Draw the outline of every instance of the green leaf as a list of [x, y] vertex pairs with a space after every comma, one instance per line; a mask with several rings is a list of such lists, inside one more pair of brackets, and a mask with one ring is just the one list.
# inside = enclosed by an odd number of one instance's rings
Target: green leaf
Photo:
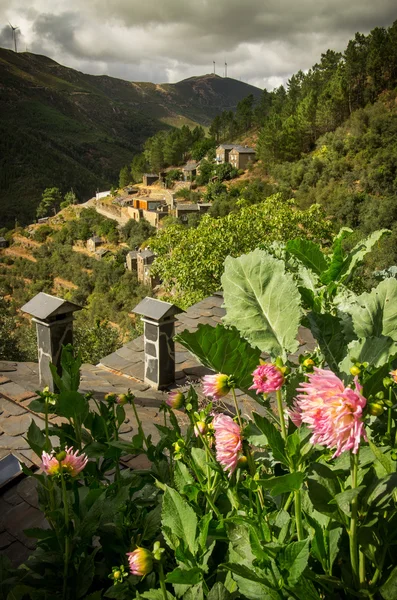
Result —
[[200, 471], [201, 475], [205, 478], [207, 477], [207, 455], [204, 449], [195, 447], [191, 448], [191, 454], [196, 467]]
[[116, 415], [117, 419], [118, 427], [122, 427], [121, 426], [125, 420], [126, 417], [125, 410], [121, 405], [117, 405], [116, 408]]
[[95, 567], [95, 563], [94, 561], [96, 552], [94, 551], [91, 555], [87, 556], [81, 561], [78, 569], [76, 582], [77, 598], [82, 598], [88, 591], [90, 587], [94, 577]]
[[368, 434], [368, 442], [371, 449], [377, 460], [378, 460], [388, 474], [395, 472], [395, 467], [396, 463], [393, 461], [372, 442]]
[[359, 486], [359, 487], [352, 489], [336, 494], [334, 498], [330, 503], [336, 503], [339, 507], [347, 516], [351, 516], [351, 504], [352, 500], [356, 498], [366, 486]]
[[340, 371], [349, 375], [351, 367], [356, 361], [360, 363], [368, 362], [371, 366], [380, 367], [389, 362], [391, 358], [397, 354], [397, 343], [391, 337], [381, 336], [379, 337], [370, 337], [365, 339], [355, 340], [348, 345], [348, 354], [340, 364], [339, 367]]
[[243, 565], [232, 563], [226, 563], [219, 566], [227, 569], [232, 572], [234, 580], [237, 582], [239, 590], [243, 595], [251, 600], [280, 600], [279, 594], [273, 589], [267, 586], [263, 581], [254, 571]]
[[331, 575], [333, 565], [338, 555], [339, 551], [340, 544], [342, 539], [343, 531], [342, 527], [335, 527], [329, 531], [329, 543], [328, 541], [329, 549], [329, 565], [330, 573]]
[[33, 528], [29, 528], [31, 529], [26, 529], [24, 530], [24, 534], [28, 537], [34, 538], [37, 539], [47, 539], [56, 537], [56, 536], [55, 532], [51, 529]]
[[162, 507], [162, 525], [169, 528], [175, 536], [182, 540], [193, 555], [197, 552], [198, 546], [198, 542], [196, 537], [197, 529], [197, 518], [194, 511], [182, 498], [177, 491], [166, 485]]
[[[139, 599], [140, 598], [147, 600], [164, 600], [164, 596], [162, 590], [160, 589], [156, 590], [152, 589], [150, 590], [145, 592], [139, 595]], [[175, 598], [171, 593], [167, 591], [167, 596], [168, 600], [175, 600]], [[129, 598], [131, 598], [131, 594], [130, 593]]]
[[344, 263], [346, 256], [343, 250], [342, 244], [344, 239], [350, 236], [353, 232], [353, 230], [349, 228], [345, 227], [340, 230], [338, 234], [334, 239], [332, 249], [333, 251], [328, 269], [322, 274], [321, 279], [322, 283], [327, 284], [338, 281], [341, 272], [343, 268]]
[[161, 528], [161, 506], [159, 505], [152, 510], [148, 513], [145, 519], [144, 524], [142, 538], [144, 540], [151, 540], [155, 538]]
[[43, 451], [45, 446], [46, 440], [45, 442], [45, 437], [41, 430], [36, 424], [33, 418], [27, 432], [27, 440], [31, 448], [37, 455], [37, 456], [41, 457]]
[[268, 444], [270, 448], [275, 460], [283, 463], [288, 466], [288, 459], [285, 452], [285, 444], [280, 432], [277, 430], [273, 424], [269, 422], [266, 418], [261, 416], [257, 413], [253, 413], [254, 420], [256, 425], [259, 429], [265, 436]]
[[218, 581], [214, 585], [209, 592], [207, 598], [207, 600], [229, 600], [231, 596], [231, 595], [225, 587], [222, 582]]
[[385, 235], [390, 235], [390, 231], [386, 229], [382, 229], [374, 232], [367, 237], [356, 244], [343, 261], [340, 267], [337, 277], [337, 281], [344, 282], [348, 282], [351, 278], [355, 270], [362, 262], [367, 254], [371, 251], [375, 244], [381, 240]]
[[300, 489], [302, 484], [306, 477], [305, 473], [295, 472], [296, 473], [291, 473], [277, 477], [273, 477], [268, 479], [260, 479], [259, 482], [264, 489], [269, 489], [272, 496], [276, 496], [288, 492], [294, 491]]
[[176, 584], [191, 585], [195, 585], [203, 579], [203, 575], [202, 570], [198, 567], [194, 567], [190, 569], [184, 569], [177, 567], [171, 572], [167, 574], [166, 578], [166, 582]]
[[397, 342], [397, 280], [394, 278], [387, 278], [369, 293], [364, 293], [357, 297], [356, 301], [345, 307], [345, 309], [352, 317], [354, 330], [358, 338], [362, 338], [388, 336]]
[[336, 518], [337, 506], [330, 503], [340, 490], [335, 473], [325, 465], [318, 463], [316, 463], [311, 465], [311, 474], [307, 481], [308, 485], [310, 499], [315, 509], [322, 514]]
[[289, 353], [294, 353], [298, 349], [297, 334], [302, 314], [300, 294], [292, 276], [285, 272], [284, 262], [276, 259], [262, 250], [257, 249], [252, 252], [237, 258], [227, 257], [225, 264], [225, 271], [222, 277], [222, 284], [224, 292], [224, 300], [227, 313], [224, 319], [226, 323], [232, 324], [255, 346], [274, 357], [281, 356], [285, 357]]
[[384, 600], [396, 600], [397, 596], [397, 566], [395, 566], [389, 576], [385, 583], [380, 587], [380, 592]]
[[61, 416], [63, 416], [69, 419], [77, 419], [81, 422], [83, 422], [89, 411], [89, 406], [85, 397], [81, 394], [75, 391], [62, 391], [59, 395], [57, 403], [57, 413]]
[[286, 247], [287, 251], [300, 260], [303, 265], [318, 275], [319, 275], [328, 268], [328, 264], [319, 246], [314, 242], [300, 238], [296, 238], [287, 242]]
[[187, 348], [205, 366], [210, 368], [219, 373], [223, 373], [227, 375], [233, 375], [237, 385], [241, 389], [248, 389], [252, 384], [251, 372], [259, 365], [260, 351], [256, 348], [252, 348], [248, 342], [240, 336], [238, 330], [234, 327], [227, 328], [219, 323], [215, 328], [209, 325], [200, 324], [196, 332], [190, 332], [186, 330], [175, 336], [175, 340]]
[[324, 314], [314, 312], [310, 312], [307, 316], [311, 332], [318, 343], [327, 363], [331, 370], [337, 373], [339, 372], [339, 364], [345, 356], [347, 351], [346, 342], [341, 326], [341, 324], [338, 318], [328, 313]]
[[288, 573], [287, 578], [288, 584], [292, 587], [296, 584], [302, 575], [307, 565], [310, 553], [310, 541], [309, 538], [305, 540], [290, 543], [281, 554], [279, 558], [281, 568]]
[[178, 492], [182, 494], [186, 485], [194, 485], [194, 480], [188, 469], [185, 464], [180, 461], [176, 461], [174, 469], [174, 482]]

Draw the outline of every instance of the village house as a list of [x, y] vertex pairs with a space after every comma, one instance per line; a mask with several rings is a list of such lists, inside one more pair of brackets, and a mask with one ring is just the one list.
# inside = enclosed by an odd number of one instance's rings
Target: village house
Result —
[[197, 174], [197, 169], [199, 165], [199, 163], [195, 161], [188, 161], [185, 166], [182, 167], [182, 172], [184, 181], [192, 181], [193, 179]]
[[103, 241], [100, 237], [96, 236], [92, 236], [92, 237], [88, 239], [86, 244], [87, 250], [94, 253], [97, 250], [98, 246], [102, 245]]
[[157, 182], [159, 180], [159, 176], [157, 174], [151, 173], [145, 173], [143, 176], [143, 184], [146, 186], [150, 186]]
[[200, 215], [206, 213], [211, 208], [212, 204], [210, 203], [198, 203], [192, 204], [182, 203], [178, 203], [176, 207], [175, 212], [176, 217], [180, 219], [185, 224], [188, 220], [188, 214], [198, 214]]
[[98, 260], [100, 260], [106, 256], [110, 256], [111, 254], [111, 253], [108, 249], [104, 248], [99, 248], [99, 249], [95, 251], [95, 258]]
[[7, 241], [4, 237], [0, 237], [0, 248], [6, 248], [8, 246], [8, 242]]
[[255, 150], [247, 146], [236, 146], [229, 152], [229, 163], [237, 169], [246, 169], [249, 163], [253, 163], [255, 159]]
[[150, 268], [155, 258], [155, 254], [148, 249], [140, 250], [136, 251], [129, 251], [126, 257], [126, 267], [129, 271], [137, 273], [137, 278], [139, 282], [153, 289], [157, 285], [159, 284], [159, 279], [156, 277], [152, 277], [150, 273]]
[[216, 162], [220, 164], [223, 163], [228, 163], [229, 161], [229, 155], [231, 151], [237, 145], [233, 144], [222, 144], [216, 148]]

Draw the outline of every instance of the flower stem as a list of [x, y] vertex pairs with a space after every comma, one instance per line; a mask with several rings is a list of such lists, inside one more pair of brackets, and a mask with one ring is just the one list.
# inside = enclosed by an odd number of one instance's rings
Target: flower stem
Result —
[[160, 562], [159, 565], [159, 573], [160, 587], [162, 592], [163, 598], [163, 600], [168, 600], [168, 596], [165, 583], [164, 571], [163, 569], [162, 562]]
[[301, 490], [294, 490], [294, 498], [295, 516], [297, 531], [298, 541], [304, 540], [304, 534], [302, 518], [301, 495]]
[[[358, 551], [357, 528], [358, 512], [358, 500], [357, 496], [351, 501], [351, 515], [349, 535], [350, 547], [350, 557], [353, 576], [356, 582], [360, 582], [359, 554]], [[358, 454], [351, 454], [351, 486], [354, 490], [357, 486], [358, 470]]]
[[133, 399], [132, 398], [131, 403], [137, 423], [138, 429], [138, 430], [142, 437], [145, 443], [147, 450], [148, 448], [148, 443], [145, 435], [144, 432], [141, 421], [138, 415], [135, 403]]
[[285, 441], [287, 437], [287, 433], [285, 421], [284, 414], [283, 410], [282, 395], [281, 389], [276, 391], [277, 405], [279, 415], [281, 430], [281, 435]]
[[46, 398], [45, 403], [45, 437], [46, 435], [45, 448], [47, 452], [48, 452], [50, 448], [49, 440], [49, 436], [48, 417], [48, 401]]
[[241, 431], [243, 428], [243, 426], [237, 400], [234, 387], [233, 389], [232, 387], [232, 394], [236, 411], [236, 413]]
[[61, 480], [62, 494], [64, 509], [65, 533], [64, 561], [63, 584], [63, 591], [62, 596], [63, 600], [66, 600], [68, 596], [68, 580], [69, 558], [70, 550], [69, 527], [69, 510], [68, 506], [66, 485], [64, 477], [62, 465], [60, 463], [60, 476]]

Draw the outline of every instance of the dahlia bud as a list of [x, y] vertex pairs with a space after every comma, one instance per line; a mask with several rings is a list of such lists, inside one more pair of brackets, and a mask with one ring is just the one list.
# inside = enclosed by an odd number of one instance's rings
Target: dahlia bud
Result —
[[126, 572], [125, 573], [125, 569], [124, 565], [119, 566], [121, 567], [113, 567], [112, 569], [112, 573], [107, 577], [113, 580], [114, 585], [118, 585], [119, 583], [123, 583], [124, 579], [128, 576]]
[[203, 389], [205, 396], [218, 400], [227, 395], [234, 385], [233, 378], [225, 374], [216, 374], [214, 375], [207, 375], [203, 377]]
[[107, 402], [112, 403], [114, 403], [116, 400], [116, 394], [112, 393], [107, 393], [104, 398]]
[[308, 358], [304, 360], [302, 364], [305, 368], [309, 368], [314, 366], [315, 363], [314, 362], [311, 358]]
[[116, 403], [121, 406], [123, 406], [128, 403], [128, 398], [126, 394], [121, 394], [117, 396]]
[[246, 456], [244, 455], [242, 455], [238, 460], [238, 467], [242, 468], [246, 468], [248, 465], [248, 460]]
[[360, 375], [361, 371], [361, 370], [358, 366], [354, 365], [350, 368], [350, 372], [352, 376], [356, 377], [356, 376]]
[[175, 409], [179, 409], [183, 407], [185, 402], [185, 397], [183, 393], [179, 391], [174, 391], [169, 393], [166, 402], [169, 407]]
[[58, 462], [62, 462], [66, 457], [67, 455], [65, 451], [60, 451], [60, 452], [55, 455], [57, 456], [55, 456]]
[[194, 432], [196, 437], [199, 437], [199, 435], [203, 435], [206, 433], [207, 429], [206, 423], [203, 421], [198, 421], [194, 427]]
[[152, 552], [144, 548], [139, 547], [135, 550], [127, 554], [130, 570], [131, 574], [141, 577], [148, 575], [153, 569], [153, 557]]
[[384, 407], [378, 402], [371, 402], [369, 405], [369, 409], [368, 411], [370, 415], [374, 416], [378, 416], [382, 415], [384, 411]]

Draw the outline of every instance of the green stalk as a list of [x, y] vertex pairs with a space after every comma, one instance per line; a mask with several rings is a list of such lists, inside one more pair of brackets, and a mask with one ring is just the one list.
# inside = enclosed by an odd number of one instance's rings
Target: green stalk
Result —
[[304, 534], [302, 518], [301, 495], [301, 490], [294, 490], [294, 498], [295, 516], [297, 531], [298, 541], [304, 540]]
[[[350, 550], [350, 557], [353, 576], [356, 583], [360, 583], [360, 575], [359, 558], [357, 534], [358, 508], [358, 499], [356, 496], [351, 503], [351, 514], [349, 534]], [[357, 488], [358, 470], [358, 454], [351, 454], [351, 482], [352, 489]]]
[[163, 598], [163, 600], [168, 600], [168, 596], [165, 583], [164, 571], [163, 569], [162, 562], [160, 562], [159, 565], [159, 573], [160, 587], [162, 592]]
[[[120, 467], [119, 458], [116, 459], [115, 471], [115, 475], [116, 489], [119, 490], [120, 484], [121, 475], [120, 474]], [[114, 435], [115, 441], [118, 441], [118, 427], [116, 421], [116, 415], [115, 406], [113, 403], [112, 408], [114, 424]]]
[[276, 391], [277, 405], [279, 416], [281, 429], [281, 433], [284, 440], [286, 440], [287, 436], [287, 433], [285, 421], [284, 414], [283, 410], [282, 395], [281, 389], [280, 389]]
[[49, 436], [48, 417], [48, 401], [46, 397], [45, 404], [45, 434], [46, 438], [45, 447], [46, 451], [48, 452], [50, 448], [49, 441]]
[[238, 405], [234, 387], [233, 389], [231, 389], [235, 407], [236, 411], [236, 413], [241, 431], [243, 430], [243, 424], [241, 418], [240, 411]]
[[64, 477], [63, 470], [61, 463], [60, 464], [60, 472], [62, 492], [63, 501], [64, 509], [65, 531], [64, 563], [63, 580], [63, 591], [62, 596], [63, 600], [66, 600], [68, 596], [68, 591], [67, 587], [68, 583], [69, 557], [70, 551], [69, 526], [69, 511], [67, 499], [67, 494], [66, 485]]
[[135, 403], [133, 399], [132, 399], [131, 403], [138, 426], [138, 430], [142, 437], [145, 443], [147, 449], [149, 448], [146, 436], [145, 436], [141, 421], [138, 415]]

